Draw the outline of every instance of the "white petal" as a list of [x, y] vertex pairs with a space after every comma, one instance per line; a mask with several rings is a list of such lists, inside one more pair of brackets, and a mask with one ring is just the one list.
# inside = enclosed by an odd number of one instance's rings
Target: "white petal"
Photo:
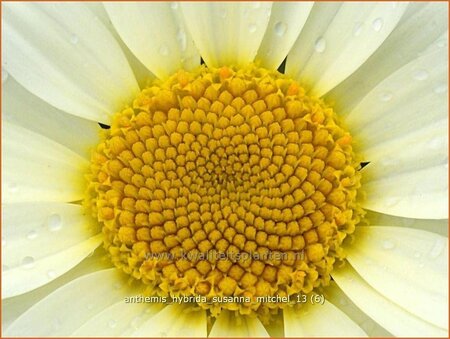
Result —
[[448, 225], [449, 227], [448, 219], [437, 220], [423, 219], [417, 219], [398, 217], [379, 213], [371, 211], [366, 211], [365, 217], [368, 221], [368, 225], [392, 226], [396, 226], [401, 227], [419, 229], [424, 230], [430, 232], [436, 233], [445, 237], [448, 237]]
[[127, 105], [139, 90], [137, 83], [124, 55], [117, 43], [99, 19], [85, 5], [72, 3], [51, 4], [47, 3], [9, 3], [4, 6], [3, 17], [3, 27], [4, 57], [2, 66], [28, 90], [56, 107], [72, 114], [104, 123], [108, 123], [111, 114]]
[[324, 287], [319, 291], [324, 295], [326, 300], [333, 304], [337, 307], [349, 317], [353, 321], [370, 337], [392, 337], [392, 334], [388, 332], [371, 318], [358, 308], [338, 286], [334, 281], [331, 281], [329, 286]]
[[2, 269], [4, 276], [2, 293], [3, 297], [9, 297], [27, 292], [53, 280], [72, 268], [82, 260], [98, 246], [100, 239], [88, 239], [98, 233], [98, 228], [93, 220], [85, 215], [85, 208], [79, 205], [60, 203], [34, 203], [14, 203], [2, 205], [3, 214], [2, 245]]
[[99, 138], [98, 133], [100, 129], [99, 125], [95, 122], [74, 116], [61, 111], [48, 104], [26, 90], [11, 77], [6, 82], [3, 87], [3, 119], [49, 138], [74, 151], [89, 160], [91, 148], [97, 144]]
[[37, 303], [16, 320], [3, 334], [6, 336], [36, 336], [43, 337], [48, 336], [63, 337], [71, 335], [78, 328], [94, 316], [106, 308], [128, 296], [132, 295], [137, 292], [129, 287], [127, 283], [129, 276], [119, 272], [119, 270], [115, 268], [89, 274], [77, 279], [58, 289]]
[[83, 198], [86, 185], [84, 177], [88, 170], [88, 161], [65, 147], [45, 137], [5, 121], [4, 120], [2, 128], [3, 135], [2, 139], [3, 145], [2, 149], [3, 153], [2, 201], [7, 202], [50, 201], [75, 201]]
[[363, 97], [381, 81], [397, 70], [422, 54], [424, 50], [447, 49], [447, 38], [443, 36], [448, 28], [448, 7], [446, 3], [428, 2], [410, 2], [407, 10], [398, 25], [385, 41], [375, 52], [359, 69], [327, 95], [328, 100], [334, 102], [336, 111], [343, 115], [348, 114]]
[[365, 160], [371, 162], [363, 171], [363, 186], [367, 194], [367, 200], [363, 202], [363, 207], [383, 213], [415, 218], [442, 219], [448, 217], [448, 178], [447, 173], [448, 155], [447, 52], [437, 51], [419, 58], [400, 69], [375, 87], [355, 108], [345, 120], [355, 139], [356, 150], [364, 156]]
[[371, 287], [362, 279], [349, 264], [342, 268], [335, 268], [332, 273], [333, 278], [339, 286], [354, 303], [369, 316], [395, 336], [410, 337], [448, 337], [448, 331], [438, 328], [415, 316], [386, 298]]
[[366, 333], [345, 314], [332, 304], [325, 300], [323, 304], [318, 303], [314, 304], [307, 302], [302, 305], [300, 309], [296, 310], [290, 307], [283, 310], [284, 315], [285, 333], [285, 337], [367, 337]]
[[261, 66], [270, 69], [277, 69], [288, 53], [297, 39], [306, 21], [314, 3], [312, 2], [275, 2], [273, 5], [270, 20], [267, 29], [255, 60], [261, 62]]
[[209, 334], [209, 337], [269, 337], [269, 335], [262, 324], [258, 318], [249, 316], [238, 315], [233, 312], [226, 310], [222, 310], [220, 314], [217, 318]]
[[248, 2], [218, 3], [194, 3], [182, 2], [181, 6], [188, 30], [189, 30], [200, 53], [206, 64], [210, 67], [229, 66], [233, 65], [244, 66], [253, 61], [255, 57], [267, 27], [269, 21], [272, 3]]
[[286, 73], [302, 81], [307, 87], [311, 87], [315, 95], [320, 96], [326, 93], [345, 79], [361, 66], [382, 43], [395, 27], [405, 10], [407, 4], [399, 3], [316, 3], [313, 8], [304, 28], [288, 56], [286, 67]]
[[103, 236], [99, 234], [56, 253], [37, 259], [32, 256], [26, 256], [22, 258], [23, 265], [5, 270], [7, 271], [2, 271], [3, 278], [2, 291], [2, 298], [12, 297], [29, 291], [39, 287], [47, 283], [56, 277], [60, 276], [74, 267], [90, 254], [100, 245]]
[[118, 302], [100, 312], [90, 319], [73, 333], [71, 336], [92, 337], [119, 337], [128, 336], [135, 331], [135, 327], [144, 319], [152, 317], [164, 307], [163, 304], [157, 303], [129, 303], [124, 300]]
[[355, 233], [355, 241], [347, 249], [348, 255], [347, 259], [361, 276], [375, 289], [384, 296], [413, 314], [441, 328], [448, 328], [448, 249], [447, 238], [425, 231], [396, 227], [381, 227], [371, 226], [358, 228]]
[[200, 65], [200, 57], [190, 35], [187, 31], [180, 11], [177, 3], [104, 3], [105, 7], [112, 22], [123, 40], [130, 49], [141, 61], [147, 68], [160, 78], [166, 78], [182, 68], [189, 70]]
[[36, 289], [21, 295], [5, 299], [2, 300], [2, 322], [3, 330], [10, 326], [10, 324], [28, 309], [40, 300], [67, 283], [83, 275], [108, 268], [111, 268], [111, 261], [106, 257], [106, 253], [104, 249], [99, 247], [95, 250], [93, 254], [84, 259], [81, 263], [77, 265], [66, 273], [52, 281]]
[[136, 337], [207, 337], [207, 327], [206, 312], [203, 310], [193, 309], [191, 305], [172, 304], [166, 307], [161, 311], [140, 326], [138, 330], [130, 335]]
[[155, 75], [150, 72], [136, 57], [130, 50], [120, 37], [113, 25], [105, 9], [103, 4], [99, 2], [86, 2], [85, 5], [101, 20], [104, 25], [110, 32], [119, 44], [126, 57], [131, 68], [141, 89], [142, 89], [148, 86], [149, 82], [155, 79]]

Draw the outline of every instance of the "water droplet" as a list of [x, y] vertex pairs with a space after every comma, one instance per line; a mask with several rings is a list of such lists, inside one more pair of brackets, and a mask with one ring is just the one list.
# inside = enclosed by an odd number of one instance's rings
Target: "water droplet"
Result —
[[389, 101], [393, 98], [393, 94], [389, 92], [385, 92], [381, 93], [379, 97], [380, 101], [384, 102], [388, 102]]
[[356, 23], [355, 24], [355, 25], [353, 29], [353, 34], [355, 37], [359, 36], [362, 32], [363, 28], [363, 24], [362, 22], [358, 22]]
[[56, 318], [54, 321], [52, 326], [54, 331], [57, 331], [61, 328], [62, 324], [62, 320], [60, 318]]
[[141, 321], [141, 317], [139, 316], [137, 316], [133, 318], [130, 323], [130, 327], [136, 330], [136, 328], [137, 330]]
[[447, 42], [445, 39], [441, 39], [443, 40], [440, 40], [436, 43], [437, 47], [442, 48], [444, 48], [446, 46]]
[[175, 10], [178, 9], [178, 3], [176, 2], [172, 2], [170, 5], [171, 9]]
[[49, 216], [47, 222], [47, 227], [48, 227], [50, 231], [57, 231], [61, 229], [62, 227], [62, 219], [60, 215], [56, 214], [53, 214]]
[[324, 38], [321, 37], [317, 39], [314, 46], [316, 52], [321, 53], [323, 53], [325, 51], [326, 47], [326, 42]]
[[255, 32], [257, 28], [256, 24], [252, 23], [254, 24], [250, 24], [248, 28], [250, 33], [254, 33]]
[[73, 45], [76, 45], [79, 41], [79, 37], [77, 35], [73, 34], [72, 36], [71, 34], [70, 41]]
[[27, 238], [27, 239], [31, 240], [35, 239], [38, 235], [37, 231], [33, 230], [32, 230], [28, 233]]
[[177, 40], [179, 41], [180, 45], [181, 51], [185, 51], [187, 47], [187, 41], [186, 34], [184, 30], [180, 28], [180, 29], [177, 30]]
[[448, 89], [448, 88], [447, 84], [440, 84], [438, 85], [433, 89], [434, 93], [439, 94], [446, 93]]
[[159, 53], [164, 56], [167, 56], [169, 54], [169, 50], [167, 46], [166, 45], [162, 45], [159, 50]]
[[108, 321], [108, 326], [112, 329], [116, 327], [117, 325], [117, 321], [113, 319], [112, 319]]
[[388, 207], [392, 207], [396, 205], [400, 202], [400, 199], [397, 197], [391, 197], [386, 199], [386, 206]]
[[348, 300], [344, 297], [343, 296], [339, 298], [339, 301], [340, 305], [345, 306], [348, 304]]
[[47, 276], [49, 279], [53, 279], [56, 278], [56, 272], [54, 270], [51, 270], [47, 271]]
[[9, 76], [9, 74], [6, 70], [2, 68], [2, 84], [4, 84], [7, 80]]
[[430, 149], [435, 150], [442, 148], [445, 143], [445, 142], [444, 138], [438, 136], [433, 138], [427, 143], [427, 144]]
[[382, 247], [387, 250], [391, 250], [391, 249], [395, 248], [395, 242], [391, 240], [387, 240], [387, 239], [382, 242]]
[[441, 240], [443, 239], [437, 239], [435, 243], [429, 254], [430, 257], [434, 259], [440, 256], [443, 251], [444, 251], [445, 247], [445, 241]]
[[286, 33], [287, 29], [287, 25], [285, 23], [281, 22], [277, 22], [274, 27], [274, 28], [276, 35], [280, 36], [281, 37]]
[[375, 31], [378, 32], [382, 29], [384, 22], [382, 18], [378, 18], [376, 19], [372, 22], [372, 26]]
[[86, 306], [88, 310], [92, 310], [94, 308], [94, 304], [92, 303], [88, 303], [90, 304], [86, 304], [88, 305]]
[[34, 258], [30, 256], [27, 256], [22, 259], [22, 264], [23, 268], [28, 269], [30, 269], [34, 267]]
[[18, 191], [18, 187], [16, 183], [8, 183], [8, 185], [7, 186], [10, 193], [16, 193]]
[[429, 75], [427, 71], [422, 69], [420, 70], [418, 70], [413, 73], [413, 77], [415, 80], [422, 81], [427, 79]]

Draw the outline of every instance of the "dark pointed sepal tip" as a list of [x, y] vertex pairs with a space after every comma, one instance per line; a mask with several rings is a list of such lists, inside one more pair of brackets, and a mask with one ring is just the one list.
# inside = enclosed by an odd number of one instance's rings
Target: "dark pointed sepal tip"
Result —
[[366, 167], [366, 166], [370, 164], [370, 161], [366, 162], [360, 162], [360, 168], [357, 170], [359, 171]]
[[286, 57], [278, 68], [278, 70], [277, 68], [278, 72], [283, 73], [281, 74], [285, 74], [285, 70], [286, 66], [287, 57]]
[[101, 128], [104, 129], [110, 129], [111, 127], [112, 126], [108, 125], [98, 122], [100, 123], [98, 123]]
[[205, 62], [202, 57], [200, 61], [202, 66], [203, 64], [204, 66]]

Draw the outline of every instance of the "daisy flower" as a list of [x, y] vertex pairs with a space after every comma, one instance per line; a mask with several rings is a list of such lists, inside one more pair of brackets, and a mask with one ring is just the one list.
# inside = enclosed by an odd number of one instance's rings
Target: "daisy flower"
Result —
[[448, 189], [448, 111], [447, 68], [448, 6], [444, 3], [335, 3], [281, 2], [191, 3], [187, 2], [33, 3], [2, 3], [2, 155], [2, 310], [3, 336], [143, 336], [238, 337], [293, 336], [448, 336], [448, 247], [447, 243]]

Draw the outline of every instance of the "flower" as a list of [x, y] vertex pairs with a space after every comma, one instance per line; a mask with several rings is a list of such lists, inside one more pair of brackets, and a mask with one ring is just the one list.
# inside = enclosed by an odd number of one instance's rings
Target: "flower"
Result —
[[[447, 6], [434, 3], [254, 3], [116, 3], [96, 4], [66, 3], [6, 3], [3, 14], [3, 177], [2, 290], [5, 336], [166, 336], [386, 336], [448, 336], [447, 156]], [[256, 238], [257, 218], [246, 219], [241, 233], [236, 220], [228, 232], [213, 220], [213, 213], [240, 215], [237, 194], [260, 194], [261, 205], [247, 207], [262, 218], [261, 247], [305, 255], [283, 272], [284, 261], [265, 261], [262, 270], [227, 258], [224, 270], [186, 259], [190, 272], [172, 259], [161, 269], [149, 255], [167, 252], [163, 246], [207, 252], [213, 242], [224, 239], [235, 247], [260, 243]], [[187, 162], [201, 156], [210, 159], [216, 137], [189, 143], [195, 154], [170, 149], [188, 135], [209, 134], [203, 130], [210, 112], [213, 126], [229, 132], [220, 157], [210, 162], [214, 171], [223, 159], [227, 161], [215, 179], [198, 170], [172, 193], [168, 172], [189, 171]], [[300, 216], [292, 225], [295, 236], [287, 236], [273, 225], [284, 217], [274, 208], [296, 180], [304, 183], [286, 213]], [[250, 146], [239, 154], [246, 133], [231, 143], [237, 129], [246, 126], [258, 135], [255, 152], [268, 153], [267, 171], [253, 172]], [[291, 297], [299, 307], [271, 299], [257, 307], [246, 306], [244, 302], [212, 303], [182, 298], [247, 296]], [[293, 178], [278, 197], [270, 190], [272, 181]], [[181, 194], [196, 179], [205, 184], [195, 184], [201, 201]], [[231, 200], [212, 209], [217, 187]], [[253, 175], [264, 177], [261, 186], [244, 186]], [[318, 185], [328, 175], [335, 176], [329, 190]], [[284, 76], [274, 72], [286, 57]], [[293, 175], [295, 165], [304, 161], [311, 162]], [[170, 246], [185, 240], [192, 245]], [[167, 297], [180, 297], [167, 306]], [[228, 160], [244, 153], [240, 162]], [[199, 219], [194, 228], [192, 218], [196, 212]], [[149, 218], [139, 219], [138, 213], [148, 213]], [[261, 100], [261, 112], [252, 104]], [[199, 68], [201, 56], [207, 67]], [[328, 212], [316, 206], [330, 206]], [[235, 189], [243, 181], [244, 190]], [[187, 229], [182, 236], [177, 227]], [[97, 247], [103, 242], [107, 250]]]

